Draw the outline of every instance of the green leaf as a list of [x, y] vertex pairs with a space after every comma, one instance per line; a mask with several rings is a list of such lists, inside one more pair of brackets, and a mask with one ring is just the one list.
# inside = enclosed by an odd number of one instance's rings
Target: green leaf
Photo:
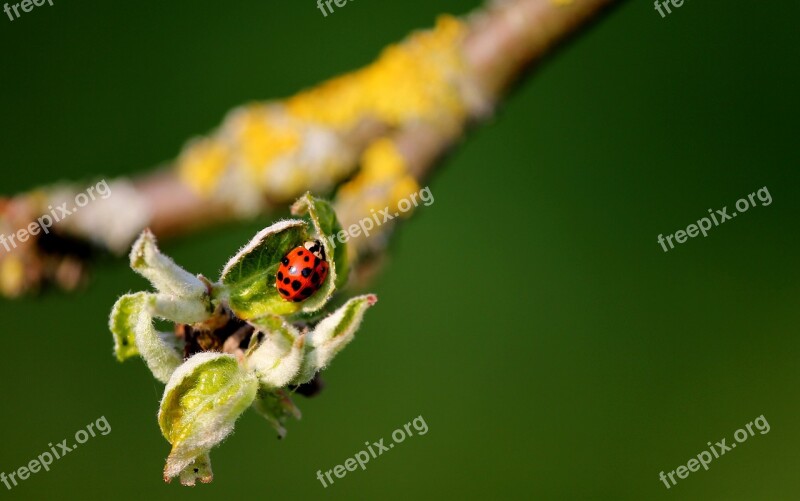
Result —
[[377, 302], [377, 296], [370, 294], [352, 298], [332, 314], [318, 323], [312, 332], [306, 335], [305, 342], [306, 353], [299, 374], [292, 384], [302, 384], [311, 380], [318, 371], [324, 369], [330, 362], [353, 338], [360, 325], [366, 310]]
[[252, 336], [244, 361], [246, 367], [254, 371], [264, 389], [275, 389], [283, 387], [296, 377], [302, 363], [304, 352], [304, 337], [280, 316], [270, 315], [250, 322], [257, 330]]
[[284, 220], [276, 223], [261, 231], [226, 264], [222, 272], [221, 281], [225, 288], [225, 293], [230, 307], [239, 318], [247, 320], [270, 314], [287, 315], [300, 311], [300, 304], [287, 301], [281, 297], [275, 286], [276, 276], [281, 260], [285, 254], [295, 247], [302, 245], [309, 238], [305, 220]]
[[[278, 222], [260, 232], [225, 265], [220, 280], [222, 284], [217, 297], [224, 299], [239, 318], [250, 320], [269, 314], [290, 315], [298, 312], [311, 313], [318, 311], [327, 303], [338, 285], [344, 284], [347, 277], [347, 248], [341, 244], [337, 249], [333, 244], [333, 236], [341, 227], [330, 204], [306, 194], [292, 206], [293, 213], [305, 218]], [[281, 297], [275, 286], [275, 279], [281, 260], [289, 251], [312, 239], [321, 240], [330, 266], [328, 274], [318, 291], [301, 303], [290, 302]]]
[[346, 284], [349, 273], [349, 265], [346, 243], [334, 243], [334, 237], [342, 228], [330, 203], [324, 200], [314, 197], [310, 193], [306, 193], [294, 203], [291, 209], [292, 213], [297, 216], [303, 216], [310, 222], [313, 229], [313, 238], [320, 240], [323, 244], [327, 259], [330, 265], [328, 276], [321, 286], [320, 290], [303, 303], [303, 312], [312, 313], [322, 308], [336, 289], [342, 287]]
[[166, 463], [164, 477], [166, 482], [179, 475], [189, 466], [205, 457], [209, 450], [230, 434], [238, 417], [253, 403], [258, 389], [258, 383], [254, 374], [243, 369], [232, 355], [208, 352], [192, 356], [174, 372], [165, 389], [158, 416], [159, 424], [163, 435], [173, 446]]
[[[181, 354], [174, 344], [169, 343], [165, 340], [175, 336], [168, 333], [162, 335], [155, 330], [152, 315], [150, 311], [156, 300], [156, 295], [143, 292], [122, 296], [113, 307], [109, 323], [115, 338], [115, 344], [122, 348], [127, 348], [133, 338], [136, 351], [140, 354], [155, 377], [162, 382], [166, 383], [174, 371], [181, 363], [183, 359]], [[123, 350], [116, 350], [118, 359], [123, 360], [134, 353], [131, 349]]]
[[276, 391], [259, 391], [256, 399], [253, 405], [254, 410], [267, 420], [277, 433], [279, 438], [284, 438], [286, 434], [285, 424], [289, 416], [299, 420], [301, 416], [300, 410], [294, 404], [285, 391], [281, 390]]

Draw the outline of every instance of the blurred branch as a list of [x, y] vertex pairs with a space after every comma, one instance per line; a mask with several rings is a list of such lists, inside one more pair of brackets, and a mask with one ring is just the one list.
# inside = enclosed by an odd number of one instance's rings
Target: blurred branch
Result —
[[[280, 101], [250, 104], [233, 110], [215, 132], [190, 142], [175, 163], [131, 180], [109, 182], [111, 196], [95, 200], [54, 225], [53, 229], [0, 245], [0, 294], [13, 297], [51, 282], [71, 290], [85, 278], [86, 265], [97, 247], [121, 255], [145, 226], [162, 238], [208, 226], [270, 213], [309, 190], [319, 194], [332, 194], [339, 218], [346, 227], [383, 208], [396, 208], [399, 201], [417, 191], [443, 154], [464, 132], [467, 125], [488, 117], [501, 98], [532, 64], [552, 52], [555, 47], [606, 9], [615, 0], [496, 0], [461, 20], [444, 15], [432, 30], [415, 33], [403, 42], [386, 48], [375, 63]], [[86, 187], [52, 186], [0, 200], [0, 235], [14, 235], [60, 204], [71, 204]], [[375, 230], [384, 235], [355, 238], [351, 246], [354, 261], [381, 250], [393, 225], [389, 223]]]

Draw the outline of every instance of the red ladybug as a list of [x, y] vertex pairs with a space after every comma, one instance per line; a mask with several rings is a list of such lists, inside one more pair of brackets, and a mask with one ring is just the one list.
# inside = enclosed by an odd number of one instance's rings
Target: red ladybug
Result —
[[287, 253], [282, 260], [276, 276], [276, 286], [281, 296], [288, 301], [299, 302], [305, 300], [317, 291], [327, 277], [329, 266], [326, 260], [324, 248], [319, 241], [309, 241], [302, 246], [298, 246]]

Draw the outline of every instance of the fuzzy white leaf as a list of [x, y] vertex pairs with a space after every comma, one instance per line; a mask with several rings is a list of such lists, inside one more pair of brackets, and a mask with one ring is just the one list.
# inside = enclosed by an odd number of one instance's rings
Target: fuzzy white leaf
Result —
[[132, 269], [149, 280], [159, 292], [170, 295], [187, 298], [191, 297], [200, 298], [207, 294], [207, 287], [201, 280], [176, 264], [172, 259], [161, 253], [157, 246], [155, 237], [150, 230], [146, 228], [133, 245], [130, 255], [130, 262]]
[[252, 336], [250, 345], [246, 354], [245, 363], [248, 368], [255, 371], [264, 389], [275, 389], [283, 387], [296, 377], [303, 359], [304, 351], [304, 337], [281, 317], [273, 315], [269, 315], [249, 322], [258, 329]]
[[189, 324], [198, 323], [208, 319], [212, 313], [207, 296], [199, 297], [179, 297], [162, 294], [156, 294], [151, 297], [149, 304], [151, 314], [155, 317], [161, 318], [172, 321], [176, 323], [184, 323]]

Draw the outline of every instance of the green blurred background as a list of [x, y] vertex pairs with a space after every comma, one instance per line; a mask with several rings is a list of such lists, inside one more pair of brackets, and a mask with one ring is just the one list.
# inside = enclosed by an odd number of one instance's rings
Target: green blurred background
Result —
[[[102, 262], [87, 290], [0, 303], [3, 334], [0, 470], [9, 473], [104, 414], [113, 432], [92, 440], [11, 491], [0, 490], [7, 499], [112, 499], [324, 498], [347, 499], [798, 499], [800, 311], [798, 157], [800, 6], [795, 2], [752, 4], [689, 2], [663, 20], [648, 2], [629, 2], [564, 49], [518, 88], [488, 124], [472, 132], [430, 181], [436, 202], [419, 210], [394, 238], [390, 262], [371, 288], [381, 296], [355, 340], [324, 375], [328, 386], [318, 398], [298, 401], [305, 415], [280, 443], [260, 416], [248, 412], [237, 424], [236, 433], [213, 452], [214, 484], [189, 489], [162, 483], [161, 472], [168, 448], [154, 419], [162, 389], [140, 361], [117, 364], [105, 322], [117, 295], [147, 286], [120, 262]], [[185, 140], [213, 128], [231, 107], [250, 100], [282, 96], [373, 60], [381, 47], [433, 22], [439, 12], [466, 13], [479, 1], [359, 0], [324, 19], [313, 1], [228, 3], [207, 1], [56, 2], [12, 22], [0, 17], [3, 194], [12, 194], [47, 182], [128, 175], [174, 157]], [[214, 276], [226, 259], [268, 219], [169, 241], [163, 248], [189, 270]], [[775, 200], [665, 254], [655, 241], [765, 185]], [[430, 428], [426, 436], [414, 437], [324, 490], [315, 478], [317, 469], [329, 469], [421, 414]], [[763, 413], [772, 431], [753, 438], [667, 491], [657, 473], [670, 471]]]

